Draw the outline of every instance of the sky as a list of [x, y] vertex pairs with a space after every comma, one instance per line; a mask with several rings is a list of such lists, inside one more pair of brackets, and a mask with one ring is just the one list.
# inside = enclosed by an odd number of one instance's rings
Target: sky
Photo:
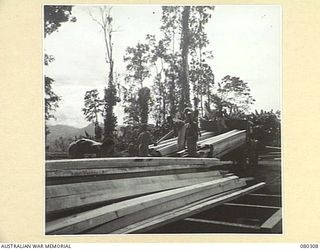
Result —
[[[251, 109], [277, 110], [281, 109], [281, 8], [277, 5], [216, 5], [212, 17], [206, 26], [209, 42], [208, 49], [212, 50], [214, 57], [210, 62], [217, 82], [226, 75], [236, 76], [248, 83], [252, 94], [256, 101]], [[95, 7], [88, 5], [75, 5], [71, 14], [77, 18], [76, 22], [63, 23], [57, 32], [52, 33], [44, 39], [44, 52], [55, 57], [54, 61], [44, 68], [44, 73], [55, 80], [53, 87], [54, 92], [61, 97], [59, 107], [55, 113], [56, 119], [48, 121], [50, 125], [61, 124], [84, 128], [88, 124], [81, 110], [84, 105], [84, 95], [87, 90], [98, 89], [102, 98], [103, 89], [106, 84], [108, 66], [105, 62], [105, 47], [102, 32], [97, 23], [93, 21], [89, 14], [89, 10], [95, 15]], [[161, 14], [161, 6], [155, 5], [115, 5], [112, 9], [112, 14], [117, 32], [113, 34], [115, 71], [123, 77], [125, 73], [125, 65], [123, 58], [127, 46], [135, 46], [139, 41], [144, 43], [146, 34], [154, 34], [160, 38]], [[123, 108], [119, 104], [115, 109], [119, 124], [123, 124]], [[147, 84], [151, 84], [152, 79], [148, 79]]]

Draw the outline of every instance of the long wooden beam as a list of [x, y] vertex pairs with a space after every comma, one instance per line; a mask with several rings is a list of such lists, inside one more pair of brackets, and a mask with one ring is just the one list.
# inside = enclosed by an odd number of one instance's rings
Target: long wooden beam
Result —
[[230, 139], [246, 132], [245, 130], [232, 130], [225, 133], [208, 138], [206, 140], [200, 141], [199, 139], [199, 145], [201, 146], [210, 145], [214, 143], [216, 143]]
[[281, 222], [282, 218], [282, 209], [279, 209], [278, 211], [273, 214], [270, 218], [261, 225], [261, 229], [268, 230], [272, 230], [275, 226]]
[[212, 166], [221, 164], [219, 160], [215, 158], [192, 158], [166, 157], [125, 157], [121, 158], [108, 158], [86, 159], [81, 159], [59, 160], [52, 160], [46, 161], [46, 171], [52, 170], [67, 169], [67, 170], [76, 169], [89, 169], [127, 167], [125, 168], [134, 167], [146, 167], [150, 166], [157, 167], [155, 166], [178, 165], [195, 165]]
[[161, 175], [161, 172], [170, 174], [174, 174], [176, 169], [177, 174], [182, 172], [180, 170], [189, 170], [193, 172], [200, 170], [208, 171], [217, 167], [230, 164], [230, 161], [222, 161], [214, 163], [214, 166], [194, 165], [173, 165], [150, 167], [132, 167], [110, 168], [100, 168], [94, 169], [96, 168], [80, 169], [62, 169], [46, 170], [46, 178], [65, 177], [88, 176], [114, 175], [121, 175], [125, 176], [125, 174], [132, 174], [132, 177], [140, 177], [139, 173], [147, 172], [151, 172], [153, 176], [157, 175]]
[[[176, 141], [173, 141], [173, 142], [163, 146], [154, 147], [153, 150], [155, 150], [159, 155], [164, 156], [171, 154], [178, 151], [178, 149]], [[212, 132], [205, 132], [200, 136], [199, 141], [201, 141], [209, 138], [214, 136], [214, 133]]]
[[[150, 149], [157, 150], [165, 147], [169, 145], [177, 144], [177, 137], [175, 137], [170, 139], [169, 139], [161, 142], [159, 145], [155, 146], [150, 145], [149, 148]], [[205, 136], [203, 138], [210, 136], [214, 136], [214, 134], [215, 133], [211, 132], [202, 131], [201, 136]]]
[[[224, 164], [219, 167], [219, 166], [210, 167], [198, 165], [186, 166], [167, 166], [151, 167], [119, 168], [106, 169], [72, 170], [54, 170], [46, 172], [46, 186], [67, 184], [76, 183], [88, 182], [110, 180], [122, 179], [135, 178], [139, 178], [151, 176], [156, 176], [171, 175], [193, 173], [213, 171], [213, 170], [220, 169]], [[221, 170], [221, 173], [228, 172]]]
[[226, 141], [221, 141], [217, 143], [213, 144], [214, 149], [213, 150], [213, 157], [221, 157], [234, 150], [240, 147], [246, 143], [246, 134], [244, 133], [240, 134], [238, 134], [236, 138], [234, 137], [230, 139], [232, 140]]
[[46, 198], [60, 197], [74, 194], [85, 193], [89, 193], [93, 191], [108, 190], [114, 189], [120, 187], [124, 187], [137, 185], [142, 184], [149, 184], [161, 182], [172, 181], [187, 180], [210, 177], [218, 177], [222, 178], [222, 174], [218, 171], [213, 171], [187, 174], [167, 175], [161, 176], [157, 176], [138, 178], [132, 178], [116, 180], [111, 180], [95, 182], [90, 182], [70, 184], [60, 185], [54, 185], [46, 187]]
[[210, 224], [218, 226], [221, 226], [234, 227], [247, 229], [260, 230], [260, 227], [258, 226], [249, 225], [245, 224], [235, 223], [221, 221], [213, 220], [209, 220], [193, 218], [186, 218], [185, 221], [198, 223], [203, 224]]
[[234, 189], [244, 185], [244, 181], [241, 185], [240, 179], [237, 183], [233, 182], [224, 183], [223, 189], [220, 185], [212, 188], [212, 189], [201, 190], [201, 192], [197, 192], [183, 197], [165, 202], [160, 204], [156, 206], [149, 207], [118, 219], [89, 230], [88, 229], [87, 233], [92, 234], [111, 233], [111, 232], [129, 225], [140, 221], [149, 217], [155, 216], [166, 212], [171, 211], [180, 207], [188, 205], [211, 196], [215, 194]]
[[[198, 141], [198, 151], [201, 151], [210, 152], [209, 146], [213, 148], [212, 157], [216, 157], [217, 158], [221, 157], [230, 152], [240, 147], [246, 143], [246, 131], [244, 130], [233, 130], [207, 139], [202, 141]], [[187, 156], [187, 150], [183, 150], [178, 152], [179, 155], [185, 157]]]
[[176, 209], [148, 219], [130, 225], [121, 229], [113, 231], [112, 233], [119, 234], [135, 233], [139, 233], [146, 232], [152, 229], [183, 219], [211, 208], [224, 203], [240, 197], [247, 194], [259, 189], [263, 187], [266, 184], [263, 182], [252, 186], [239, 191], [231, 192], [229, 194], [223, 195], [214, 196], [207, 200], [203, 202], [198, 202], [198, 203]]
[[250, 208], [263, 209], [278, 209], [281, 207], [272, 206], [258, 205], [254, 204], [250, 204], [234, 203], [225, 203], [223, 204], [227, 206], [240, 207], [246, 207]]
[[253, 193], [249, 194], [249, 196], [253, 196], [265, 198], [280, 198], [283, 196], [276, 194], [268, 194], [256, 193]]
[[158, 142], [158, 144], [164, 141], [169, 140], [167, 139], [174, 135], [174, 130], [172, 130], [168, 132], [168, 133], [158, 140], [157, 144]]
[[98, 203], [110, 201], [155, 192], [197, 184], [199, 183], [218, 179], [223, 177], [219, 171], [212, 171], [208, 172], [204, 172], [188, 174], [170, 175], [136, 178], [113, 180], [94, 182], [88, 182], [72, 184], [46, 186], [46, 213], [57, 212], [68, 209], [72, 209]]
[[268, 149], [278, 150], [281, 151], [281, 147], [270, 146], [266, 146], [267, 150]]

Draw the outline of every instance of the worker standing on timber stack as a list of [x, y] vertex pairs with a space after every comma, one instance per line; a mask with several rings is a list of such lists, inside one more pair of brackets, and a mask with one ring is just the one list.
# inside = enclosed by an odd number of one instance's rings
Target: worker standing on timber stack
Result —
[[217, 119], [216, 117], [217, 125], [217, 130], [218, 134], [220, 134], [226, 131], [227, 130], [227, 126], [225, 121], [225, 117], [223, 111], [218, 111], [217, 114]]
[[151, 133], [146, 129], [148, 129], [148, 125], [146, 124], [142, 124], [141, 128], [142, 130], [138, 137], [137, 141], [138, 147], [138, 155], [142, 157], [148, 156], [148, 154], [149, 144], [150, 144], [154, 143], [155, 145], [157, 144], [153, 141]]
[[184, 111], [186, 119], [186, 137], [188, 152], [189, 157], [197, 157], [197, 149], [198, 131], [198, 125], [196, 121], [195, 121], [192, 113], [192, 109], [188, 108], [187, 107]]
[[197, 125], [198, 131], [198, 137], [201, 137], [201, 132], [199, 128], [199, 110], [195, 110], [193, 116], [193, 118]]
[[178, 151], [184, 150], [185, 148], [185, 139], [186, 129], [185, 122], [181, 120], [177, 119], [173, 119], [170, 115], [169, 117], [168, 115], [167, 120], [170, 126], [174, 131], [177, 136], [177, 141]]

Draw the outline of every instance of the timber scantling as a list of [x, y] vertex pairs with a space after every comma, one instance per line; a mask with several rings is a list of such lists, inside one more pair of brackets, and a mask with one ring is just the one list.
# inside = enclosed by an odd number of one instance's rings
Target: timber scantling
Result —
[[[241, 178], [228, 170], [233, 161], [221, 160], [222, 157], [246, 144], [246, 130], [232, 130], [216, 136], [210, 132], [203, 132], [199, 139], [197, 146], [198, 152], [207, 151], [207, 158], [188, 158], [187, 152], [178, 152], [176, 140], [169, 139], [162, 141], [157, 147], [149, 146], [150, 153], [157, 151], [162, 157], [136, 157], [58, 160], [46, 161], [46, 234], [79, 234], [136, 233], [145, 232], [189, 217], [193, 215], [243, 196], [263, 187], [265, 182], [252, 182], [253, 178]], [[173, 154], [180, 157], [167, 157]]]

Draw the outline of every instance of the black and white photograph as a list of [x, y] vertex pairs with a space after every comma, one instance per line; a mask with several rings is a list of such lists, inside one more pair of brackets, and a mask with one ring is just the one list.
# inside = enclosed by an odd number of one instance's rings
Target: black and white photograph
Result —
[[108, 5], [79, 4], [75, 5], [42, 5], [43, 79], [43, 122], [45, 157], [43, 169], [44, 187], [44, 235], [158, 234], [245, 234], [249, 236], [260, 234], [283, 235], [283, 179], [281, 153], [282, 81], [282, 10], [280, 5], [124, 5], [120, 4]]

